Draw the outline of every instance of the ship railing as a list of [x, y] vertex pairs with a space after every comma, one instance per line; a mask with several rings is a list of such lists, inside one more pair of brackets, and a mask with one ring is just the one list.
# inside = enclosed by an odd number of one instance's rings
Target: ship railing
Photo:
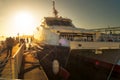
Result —
[[71, 49], [120, 49], [120, 42], [81, 42], [77, 41], [74, 41], [70, 42], [70, 45]]
[[2, 71], [1, 78], [6, 79], [18, 79], [18, 75], [20, 72], [22, 61], [24, 51], [25, 45], [26, 44], [22, 44], [17, 50], [15, 54], [10, 58], [9, 56], [8, 61], [8, 63], [7, 61], [5, 68], [4, 66], [4, 71]]

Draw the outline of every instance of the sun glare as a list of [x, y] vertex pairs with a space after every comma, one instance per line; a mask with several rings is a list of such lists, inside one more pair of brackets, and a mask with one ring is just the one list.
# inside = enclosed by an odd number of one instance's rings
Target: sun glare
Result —
[[33, 30], [35, 26], [35, 18], [34, 20], [33, 15], [28, 12], [21, 12], [17, 13], [14, 17], [14, 28], [17, 33], [24, 34], [32, 34]]

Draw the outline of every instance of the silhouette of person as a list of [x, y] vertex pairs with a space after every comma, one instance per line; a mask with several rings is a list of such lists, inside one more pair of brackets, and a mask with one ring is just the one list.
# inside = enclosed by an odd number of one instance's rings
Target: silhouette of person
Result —
[[11, 55], [10, 56], [11, 58], [12, 54], [12, 51], [14, 43], [14, 39], [10, 37], [8, 38], [6, 38], [6, 44], [7, 52], [7, 56]]
[[27, 42], [28, 44], [29, 40], [27, 37]]

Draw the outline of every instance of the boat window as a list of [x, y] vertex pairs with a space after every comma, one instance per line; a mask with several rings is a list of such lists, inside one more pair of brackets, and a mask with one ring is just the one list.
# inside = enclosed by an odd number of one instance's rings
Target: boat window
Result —
[[48, 20], [46, 21], [47, 25], [51, 26], [55, 25], [64, 26], [72, 26], [72, 23], [70, 21], [64, 20]]

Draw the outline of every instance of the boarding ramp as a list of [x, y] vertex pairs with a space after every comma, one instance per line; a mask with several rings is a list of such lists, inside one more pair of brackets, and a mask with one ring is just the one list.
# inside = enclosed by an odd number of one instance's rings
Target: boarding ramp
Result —
[[19, 45], [18, 43], [13, 49], [13, 55], [10, 59], [10, 57], [7, 57], [4, 61], [3, 65], [5, 66], [1, 67], [2, 73], [1, 71], [0, 79], [18, 79], [18, 75], [20, 72], [21, 65], [24, 51], [25, 45], [26, 44]]

